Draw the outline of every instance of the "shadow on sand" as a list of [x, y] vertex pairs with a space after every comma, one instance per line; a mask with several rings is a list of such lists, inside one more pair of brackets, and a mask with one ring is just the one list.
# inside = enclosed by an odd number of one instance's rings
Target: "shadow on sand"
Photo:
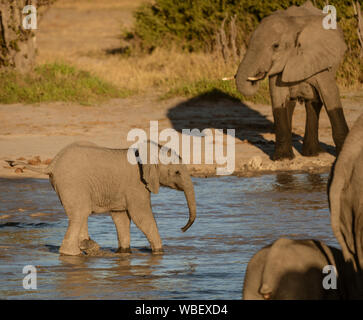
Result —
[[[262, 114], [258, 111], [253, 109], [238, 99], [215, 88], [214, 90], [192, 98], [177, 105], [169, 109], [167, 115], [171, 122], [174, 129], [180, 132], [184, 129], [199, 129], [200, 131], [207, 128], [222, 129], [226, 132], [226, 129], [235, 129], [235, 137], [240, 140], [248, 142], [261, 150], [271, 158], [274, 151], [274, 140], [267, 140], [263, 135], [267, 133], [274, 134], [274, 124]], [[299, 135], [293, 133], [293, 146], [301, 155], [303, 138]], [[335, 154], [335, 148], [322, 142], [321, 145], [329, 154]]]

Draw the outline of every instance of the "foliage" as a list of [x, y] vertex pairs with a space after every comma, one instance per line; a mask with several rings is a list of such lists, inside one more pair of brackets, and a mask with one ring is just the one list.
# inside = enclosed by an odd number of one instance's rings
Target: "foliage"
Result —
[[123, 97], [127, 95], [128, 91], [121, 91], [112, 85], [105, 82], [85, 71], [79, 70], [71, 66], [61, 63], [53, 63], [41, 65], [35, 68], [34, 72], [26, 74], [20, 74], [13, 70], [7, 70], [0, 73], [0, 103], [19, 103], [17, 102], [31, 103], [53, 101], [59, 101], [76, 102], [87, 105], [98, 102], [106, 98], [112, 98]]
[[[237, 18], [238, 36], [236, 41], [238, 46], [247, 45], [249, 36], [261, 20], [276, 10], [285, 9], [293, 5], [302, 5], [306, 0], [156, 0], [151, 3], [145, 3], [138, 8], [135, 13], [135, 24], [133, 30], [126, 32], [124, 38], [130, 42], [133, 50], [140, 50], [150, 52], [157, 47], [166, 47], [175, 46], [187, 51], [198, 51], [213, 52], [216, 46], [216, 35], [221, 26], [222, 22], [225, 18], [229, 19], [235, 15]], [[345, 60], [339, 72], [340, 83], [348, 86], [360, 81], [363, 62], [360, 58], [360, 49], [357, 33], [357, 22], [351, 0], [330, 0], [329, 4], [334, 5], [337, 9], [338, 22], [343, 30], [348, 49]], [[312, 1], [317, 8], [322, 9], [328, 1], [323, 0]], [[363, 0], [358, 1], [363, 5]], [[357, 67], [352, 68], [352, 64]]]

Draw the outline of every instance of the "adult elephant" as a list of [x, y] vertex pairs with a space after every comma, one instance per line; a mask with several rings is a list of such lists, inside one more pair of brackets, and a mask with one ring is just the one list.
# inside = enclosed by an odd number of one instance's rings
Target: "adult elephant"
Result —
[[246, 96], [255, 94], [258, 88], [258, 83], [268, 76], [275, 126], [276, 141], [273, 161], [286, 158], [290, 159], [294, 158], [292, 147], [292, 116], [297, 100], [304, 101], [307, 115], [302, 154], [306, 156], [315, 156], [321, 151], [318, 138], [318, 124], [319, 116], [323, 103], [327, 111], [332, 126], [333, 138], [338, 154], [341, 149], [348, 130], [343, 111], [339, 93], [335, 78], [336, 72], [346, 50], [343, 34], [340, 29], [324, 29], [323, 24], [324, 16], [321, 11], [315, 8], [310, 1], [299, 7], [293, 6], [284, 11], [278, 11], [263, 19], [251, 37], [246, 55], [239, 66], [236, 76], [236, 84], [239, 91]]
[[317, 240], [293, 240], [281, 238], [276, 241], [272, 244], [258, 251], [252, 258], [248, 264], [244, 282], [242, 295], [244, 300], [331, 300], [347, 298], [347, 274], [349, 270], [345, 268], [343, 256], [340, 250], [326, 245], [322, 242]]
[[182, 230], [186, 231], [193, 223], [196, 217], [196, 204], [193, 183], [185, 165], [174, 151], [151, 142], [146, 144], [147, 149], [156, 148], [157, 154], [157, 159], [144, 157], [146, 148], [134, 149], [111, 149], [102, 147], [90, 142], [76, 142], [62, 149], [55, 157], [47, 168], [37, 168], [18, 161], [8, 161], [10, 166], [21, 165], [32, 170], [49, 175], [51, 183], [57, 193], [69, 219], [68, 228], [60, 248], [60, 253], [64, 255], [80, 255], [83, 248], [96, 245], [89, 239], [87, 219], [90, 214], [110, 212], [117, 229], [119, 247], [118, 252], [130, 252], [130, 220], [146, 235], [154, 254], [162, 252], [162, 243], [151, 208], [150, 193], [158, 193], [160, 185], [174, 189], [184, 191], [189, 209], [189, 220]]
[[332, 177], [329, 187], [329, 200], [331, 215], [331, 223], [333, 231], [342, 248], [343, 255], [347, 262], [352, 264], [357, 274], [358, 280], [355, 282], [359, 285], [357, 289], [363, 298], [363, 205], [363, 115], [361, 115], [355, 123], [346, 139], [341, 152], [337, 159], [332, 171]]

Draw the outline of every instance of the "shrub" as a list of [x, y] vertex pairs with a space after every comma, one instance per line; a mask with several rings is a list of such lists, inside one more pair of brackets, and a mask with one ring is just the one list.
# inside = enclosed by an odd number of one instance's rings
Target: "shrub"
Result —
[[129, 93], [121, 90], [106, 82], [105, 82], [85, 71], [79, 70], [69, 65], [61, 63], [53, 63], [41, 65], [35, 68], [34, 72], [26, 74], [20, 74], [13, 70], [4, 71], [0, 73], [0, 103], [30, 103], [56, 101], [77, 102], [87, 105], [95, 103], [107, 98], [114, 98], [123, 97]]

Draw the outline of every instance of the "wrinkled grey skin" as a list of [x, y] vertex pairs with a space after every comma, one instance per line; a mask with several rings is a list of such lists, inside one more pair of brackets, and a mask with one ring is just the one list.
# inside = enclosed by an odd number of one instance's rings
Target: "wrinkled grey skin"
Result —
[[297, 100], [304, 101], [307, 115], [302, 154], [306, 156], [314, 156], [321, 152], [318, 137], [318, 122], [321, 109], [324, 104], [330, 119], [336, 149], [339, 154], [349, 128], [346, 123], [335, 78], [336, 72], [346, 50], [343, 34], [339, 28], [326, 30], [322, 25], [324, 15], [308, 1], [301, 7], [293, 6], [284, 11], [278, 11], [263, 19], [252, 35], [246, 54], [238, 69], [236, 76], [236, 84], [239, 91], [246, 96], [254, 95], [258, 89], [258, 83], [268, 76], [275, 127], [276, 141], [273, 159], [276, 160], [293, 157], [291, 129], [292, 116]]
[[[345, 288], [340, 278], [345, 277], [339, 273], [343, 270], [344, 260], [342, 254], [338, 249], [326, 246], [324, 243], [316, 240], [301, 240], [279, 239], [272, 244], [262, 249], [255, 254], [248, 264], [245, 277], [242, 295], [244, 300], [305, 300], [340, 299], [345, 298]], [[323, 273], [323, 268], [328, 265], [332, 265], [336, 267], [338, 273], [336, 290], [325, 290], [322, 284], [324, 276], [328, 275]]]
[[[352, 264], [357, 274], [358, 280], [355, 282], [362, 284], [363, 260], [363, 115], [361, 115], [355, 123], [346, 139], [341, 152], [337, 159], [332, 171], [332, 177], [329, 188], [329, 202], [331, 214], [331, 223], [333, 231], [342, 248], [343, 254], [347, 262]], [[362, 285], [357, 288], [361, 295], [363, 292]]]
[[23, 165], [32, 170], [48, 174], [52, 185], [59, 197], [69, 219], [69, 224], [59, 252], [64, 255], [81, 255], [81, 250], [94, 245], [89, 237], [87, 220], [90, 213], [101, 213], [110, 212], [117, 229], [119, 247], [118, 252], [130, 252], [130, 220], [146, 235], [154, 254], [162, 252], [162, 244], [155, 220], [151, 209], [150, 192], [158, 193], [159, 185], [184, 191], [189, 209], [189, 221], [181, 230], [186, 231], [194, 222], [196, 215], [196, 205], [193, 185], [185, 164], [175, 164], [165, 165], [160, 163], [154, 164], [131, 164], [127, 157], [127, 149], [110, 149], [101, 147], [89, 142], [78, 142], [70, 145], [61, 150], [46, 169], [39, 169], [17, 161], [8, 161], [11, 166], [18, 165]]

